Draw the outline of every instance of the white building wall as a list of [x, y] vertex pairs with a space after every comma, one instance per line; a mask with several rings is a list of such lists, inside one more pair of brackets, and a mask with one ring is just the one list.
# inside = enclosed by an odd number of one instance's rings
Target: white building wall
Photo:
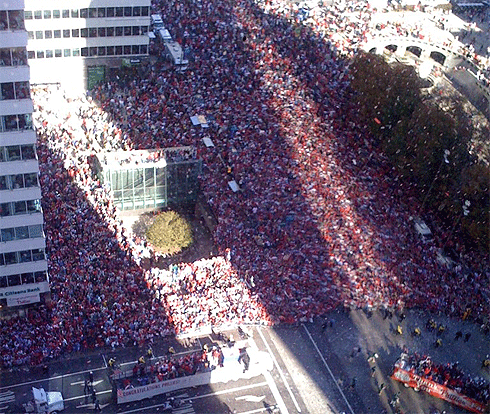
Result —
[[43, 294], [49, 292], [49, 281], [47, 275], [47, 263], [45, 255], [45, 241], [43, 227], [43, 217], [40, 207], [41, 191], [38, 180], [39, 166], [35, 151], [36, 137], [31, 118], [33, 107], [29, 91], [29, 70], [26, 47], [28, 38], [23, 22], [23, 13], [24, 1], [16, 0], [1, 0], [0, 5], [0, 69], [0, 310], [40, 301]]
[[71, 90], [76, 93], [86, 89], [87, 67], [102, 65], [109, 67], [120, 66], [123, 58], [148, 57], [149, 38], [147, 34], [150, 23], [150, 0], [92, 0], [76, 0], [68, 2], [61, 0], [26, 0], [26, 18], [25, 22], [29, 37], [28, 43], [29, 61], [31, 68], [31, 83], [62, 83], [65, 89]]

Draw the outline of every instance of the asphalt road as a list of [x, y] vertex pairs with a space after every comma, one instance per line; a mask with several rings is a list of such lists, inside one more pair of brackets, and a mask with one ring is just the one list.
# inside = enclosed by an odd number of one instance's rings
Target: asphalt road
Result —
[[[437, 349], [433, 346], [437, 335], [424, 329], [428, 316], [422, 313], [408, 312], [402, 322], [395, 316], [384, 319], [380, 311], [370, 314], [357, 310], [348, 312], [333, 312], [327, 318], [333, 325], [321, 328], [324, 321], [320, 319], [303, 324], [270, 328], [250, 328], [251, 338], [247, 339], [247, 346], [267, 354], [271, 364], [247, 379], [238, 373], [236, 379], [226, 382], [182, 390], [173, 393], [183, 401], [182, 406], [174, 410], [174, 414], [223, 414], [284, 413], [336, 414], [393, 413], [389, 403], [395, 393], [400, 391], [400, 412], [413, 414], [443, 412], [450, 414], [467, 413], [465, 411], [421, 392], [417, 393], [390, 378], [392, 367], [404, 346], [413, 351], [431, 355], [434, 361], [444, 363], [459, 361], [462, 370], [473, 376], [483, 376], [490, 382], [490, 371], [481, 369], [481, 362], [490, 349], [490, 337], [482, 332], [478, 325], [470, 322], [451, 320], [443, 316], [434, 317], [437, 323], [446, 325], [446, 330], [442, 336], [443, 346]], [[108, 355], [97, 353], [64, 359], [50, 364], [47, 372], [37, 369], [1, 372], [0, 413], [12, 411], [13, 406], [27, 400], [32, 386], [41, 386], [50, 391], [62, 391], [66, 405], [66, 413], [94, 413], [90, 397], [84, 395], [84, 383], [89, 371], [93, 371], [95, 388], [103, 413], [152, 413], [163, 412], [164, 400], [163, 396], [119, 406], [115, 404], [105, 365], [108, 357], [114, 355], [121, 365], [131, 367], [145, 350], [133, 348], [116, 351]], [[179, 354], [200, 349], [204, 343], [212, 344], [220, 341], [216, 336], [202, 336], [183, 344], [177, 341], [153, 344], [155, 355], [163, 355], [172, 345]], [[467, 342], [453, 339], [456, 330], [472, 334]], [[409, 334], [416, 327], [421, 327], [422, 335], [416, 338]], [[374, 351], [379, 355], [374, 364], [367, 361]], [[239, 338], [237, 331], [227, 331], [224, 335]], [[398, 324], [402, 329], [402, 335], [394, 334]], [[385, 384], [385, 389], [378, 394], [380, 384]]]

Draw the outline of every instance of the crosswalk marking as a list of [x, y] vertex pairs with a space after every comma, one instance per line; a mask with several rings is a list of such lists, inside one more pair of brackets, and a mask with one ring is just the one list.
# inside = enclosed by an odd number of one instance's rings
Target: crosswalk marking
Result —
[[1, 404], [9, 403], [15, 401], [15, 397], [14, 392], [10, 391], [2, 392], [0, 394], [0, 404]]

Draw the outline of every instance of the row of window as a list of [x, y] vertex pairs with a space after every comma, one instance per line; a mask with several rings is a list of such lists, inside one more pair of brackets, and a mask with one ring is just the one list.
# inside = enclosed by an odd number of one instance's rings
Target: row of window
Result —
[[4, 176], [0, 176], [0, 190], [9, 190], [26, 188], [39, 187], [38, 178], [37, 173], [27, 173], [23, 174], [19, 174]]
[[0, 241], [4, 242], [27, 239], [30, 238], [38, 238], [43, 237], [43, 229], [41, 224], [36, 225], [18, 227], [2, 229], [0, 233], [0, 237], [1, 237]]
[[24, 17], [26, 20], [39, 19], [45, 19], [74, 18], [89, 18], [134, 17], [149, 16], [149, 6], [135, 6], [133, 7], [129, 6], [127, 7], [107, 7], [75, 9], [47, 10], [24, 11]]
[[0, 31], [5, 30], [24, 30], [24, 15], [23, 10], [0, 10]]
[[0, 217], [3, 217], [17, 215], [31, 213], [39, 213], [42, 211], [41, 207], [41, 203], [39, 199], [34, 200], [20, 201], [15, 202], [3, 203], [0, 204]]
[[118, 26], [114, 27], [107, 27], [91, 28], [73, 29], [28, 31], [28, 35], [29, 39], [51, 39], [68, 38], [72, 37], [76, 38], [80, 37], [84, 38], [107, 37], [136, 36], [146, 34], [148, 31], [148, 26]]
[[19, 131], [23, 130], [32, 129], [32, 118], [31, 114], [17, 114], [15, 115], [10, 115], [0, 116], [0, 132]]
[[47, 281], [47, 271], [39, 271], [37, 272], [33, 272], [14, 275], [4, 276], [0, 277], [0, 288], [10, 287], [15, 286], [26, 284], [39, 283]]
[[0, 66], [16, 66], [27, 65], [27, 57], [26, 48], [0, 48]]
[[45, 260], [45, 252], [44, 248], [39, 248], [41, 249], [37, 249], [21, 251], [2, 253], [0, 253], [0, 266], [11, 265], [21, 263], [26, 263], [28, 262]]
[[16, 145], [12, 146], [0, 147], [0, 162], [37, 159], [36, 158], [35, 144], [29, 144], [25, 145]]
[[20, 82], [12, 82], [0, 83], [0, 100], [26, 99], [30, 97], [30, 87], [28, 81], [24, 81]]
[[29, 59], [57, 58], [62, 57], [76, 57], [81, 56], [85, 57], [106, 56], [144, 55], [148, 53], [148, 45], [127, 45], [109, 46], [67, 49], [28, 51], [28, 55]]

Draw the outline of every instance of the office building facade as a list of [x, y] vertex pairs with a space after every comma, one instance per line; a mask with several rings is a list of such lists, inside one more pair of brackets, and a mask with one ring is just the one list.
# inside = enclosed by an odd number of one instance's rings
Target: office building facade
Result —
[[125, 61], [137, 62], [148, 57], [149, 38], [148, 33], [150, 22], [150, 0], [75, 0], [71, 1], [59, 0], [25, 0], [25, 24], [28, 36], [28, 56], [31, 69], [31, 84], [48, 83], [61, 83], [65, 90], [79, 92], [104, 77], [104, 70], [111, 67], [118, 67]]
[[11, 308], [17, 308], [44, 300], [49, 293], [49, 283], [45, 253], [45, 240], [43, 228], [43, 215], [41, 207], [41, 190], [38, 177], [39, 167], [36, 152], [36, 135], [32, 123], [33, 105], [30, 96], [30, 70], [27, 57], [27, 47], [28, 36], [24, 26], [24, 0], [3, 0], [0, 4], [0, 305], [2, 313]]

